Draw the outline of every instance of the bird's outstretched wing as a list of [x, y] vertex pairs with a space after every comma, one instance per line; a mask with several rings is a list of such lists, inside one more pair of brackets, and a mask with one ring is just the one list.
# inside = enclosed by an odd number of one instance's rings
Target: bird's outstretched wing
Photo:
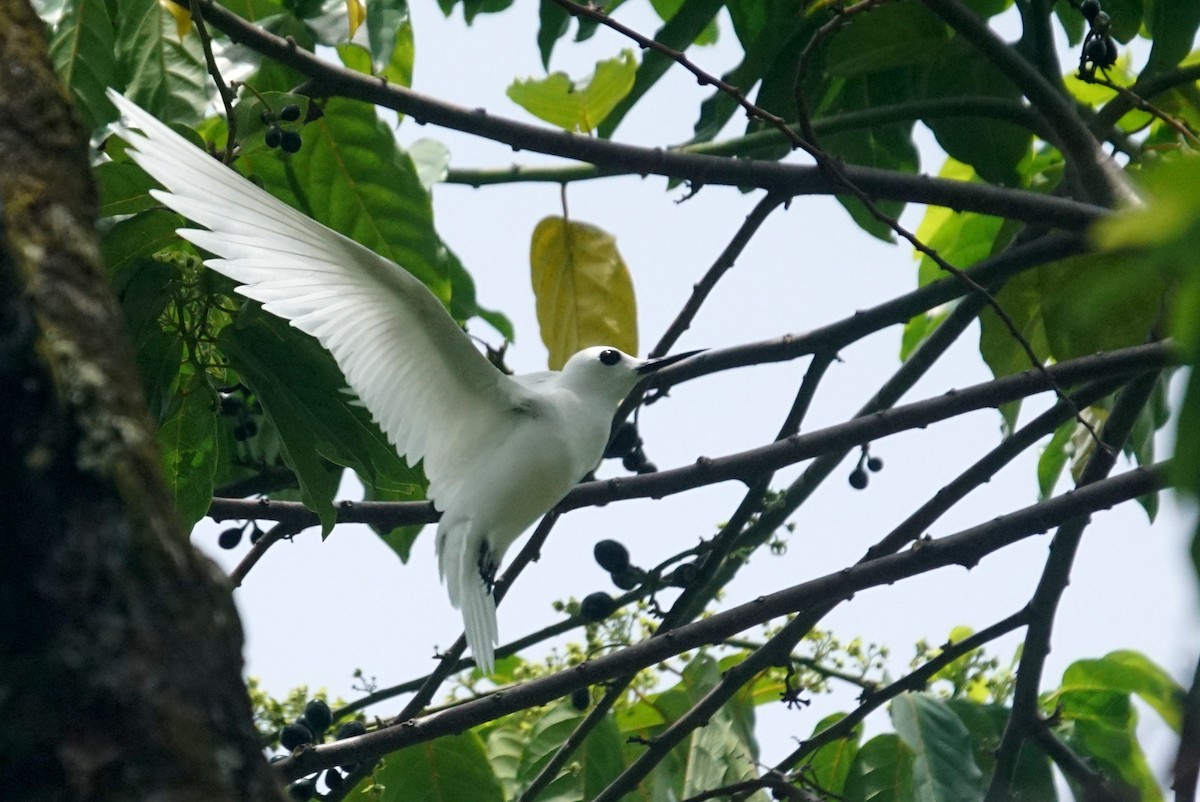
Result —
[[411, 274], [365, 247], [289, 207], [189, 143], [140, 107], [110, 89], [108, 95], [131, 127], [141, 130], [126, 132], [132, 158], [168, 191], [151, 191], [162, 203], [209, 230], [181, 229], [178, 234], [219, 257], [205, 264], [241, 284], [237, 292], [262, 303], [265, 309], [313, 336], [332, 354], [349, 384], [402, 455], [412, 464], [423, 459], [431, 497], [440, 510], [452, 507], [465, 489], [455, 468], [473, 455], [482, 434], [500, 425], [529, 392], [500, 372], [478, 352], [438, 300]]

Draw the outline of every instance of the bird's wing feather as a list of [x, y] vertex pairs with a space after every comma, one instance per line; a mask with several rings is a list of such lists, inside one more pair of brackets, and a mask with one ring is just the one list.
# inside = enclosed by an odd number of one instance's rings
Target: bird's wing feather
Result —
[[127, 132], [132, 158], [168, 191], [152, 191], [161, 202], [209, 230], [183, 229], [178, 232], [194, 244], [219, 256], [205, 264], [240, 283], [238, 292], [262, 303], [265, 309], [315, 337], [332, 354], [352, 388], [400, 452], [413, 464], [423, 458], [430, 496], [441, 510], [453, 506], [463, 490], [454, 466], [472, 455], [480, 434], [497, 425], [528, 397], [528, 390], [502, 374], [477, 351], [438, 300], [411, 274], [365, 247], [301, 214], [202, 152], [133, 103], [109, 89], [109, 97], [135, 131]]

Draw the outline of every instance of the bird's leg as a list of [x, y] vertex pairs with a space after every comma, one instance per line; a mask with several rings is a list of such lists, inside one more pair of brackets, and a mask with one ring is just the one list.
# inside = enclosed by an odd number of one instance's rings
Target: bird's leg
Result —
[[493, 593], [498, 565], [488, 542], [485, 539], [480, 545], [478, 561], [478, 567], [481, 577], [484, 581], [489, 594]]

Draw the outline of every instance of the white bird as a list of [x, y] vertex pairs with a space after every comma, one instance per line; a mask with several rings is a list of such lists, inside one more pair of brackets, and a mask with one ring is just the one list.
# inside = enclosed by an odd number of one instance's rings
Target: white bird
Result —
[[398, 451], [413, 465], [423, 460], [429, 498], [442, 514], [435, 537], [439, 568], [452, 604], [463, 612], [467, 642], [481, 671], [492, 673], [498, 635], [492, 581], [506, 550], [534, 521], [556, 505], [602, 458], [615, 408], [646, 374], [698, 352], [642, 361], [611, 347], [591, 347], [571, 356], [562, 371], [507, 377], [485, 358], [426, 287], [405, 270], [358, 243], [304, 216], [192, 145], [135, 104], [109, 88], [108, 96], [125, 118], [131, 158], [166, 189], [150, 191], [162, 203], [208, 230], [180, 228], [180, 236], [218, 257], [204, 263], [240, 284], [237, 291], [315, 338], [330, 351], [351, 387]]

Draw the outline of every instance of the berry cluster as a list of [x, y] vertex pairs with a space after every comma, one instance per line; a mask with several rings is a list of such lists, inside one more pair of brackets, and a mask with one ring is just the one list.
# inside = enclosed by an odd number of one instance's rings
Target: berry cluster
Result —
[[869, 482], [868, 470], [873, 473], [880, 472], [884, 468], [883, 460], [877, 457], [870, 456], [868, 446], [863, 446], [856, 468], [851, 473], [848, 480], [853, 489], [861, 490], [866, 488]]
[[1110, 33], [1111, 19], [1101, 8], [1099, 0], [1082, 0], [1079, 6], [1079, 10], [1089, 24], [1089, 31], [1084, 38], [1079, 67], [1079, 76], [1085, 80], [1094, 77], [1096, 69], [1104, 71], [1115, 63], [1118, 57], [1118, 48], [1116, 42]]
[[[302, 747], [319, 743], [324, 740], [324, 734], [332, 724], [332, 712], [327, 703], [320, 699], [313, 699], [306, 704], [303, 714], [295, 721], [284, 726], [279, 733], [279, 744], [290, 753]], [[316, 796], [319, 773], [312, 776], [298, 780], [288, 787], [289, 797], [297, 802], [307, 802]], [[331, 768], [323, 772], [324, 784], [330, 792], [339, 790], [347, 778], [342, 772], [351, 772], [358, 766], [348, 765], [337, 768]], [[357, 719], [341, 723], [336, 732], [335, 739], [340, 740], [363, 735], [367, 732], [365, 724]], [[284, 755], [277, 755], [272, 761], [284, 759]]]
[[249, 529], [249, 541], [251, 545], [256, 544], [265, 533], [257, 526], [256, 522], [246, 521], [240, 526], [228, 528], [220, 533], [218, 537], [218, 545], [223, 549], [230, 550], [237, 547]]
[[[593, 555], [600, 567], [609, 572], [614, 585], [622, 590], [629, 591], [651, 579], [657, 584], [658, 574], [649, 572], [632, 564], [627, 548], [618, 541], [607, 539], [598, 542], [594, 547]], [[595, 592], [584, 598], [580, 606], [580, 617], [589, 622], [599, 622], [610, 616], [617, 608], [616, 602], [610, 594], [603, 592]], [[678, 565], [665, 579], [666, 584], [685, 588], [696, 579], [698, 570], [694, 561]]]
[[623, 422], [614, 434], [605, 452], [605, 458], [621, 458], [624, 469], [639, 474], [653, 473], [657, 471], [656, 465], [648, 460], [643, 449], [643, 442], [638, 433], [636, 424], [629, 422]]
[[233, 436], [238, 442], [243, 442], [252, 438], [258, 433], [258, 424], [255, 416], [262, 414], [262, 407], [256, 400], [248, 403], [246, 399], [236, 393], [225, 393], [220, 396], [220, 415], [233, 419]]
[[298, 132], [283, 128], [278, 122], [292, 123], [299, 120], [301, 111], [298, 105], [290, 104], [282, 107], [278, 113], [269, 110], [261, 112], [261, 121], [268, 126], [265, 136], [265, 142], [268, 148], [279, 148], [288, 153], [296, 153], [301, 147], [302, 141]]

